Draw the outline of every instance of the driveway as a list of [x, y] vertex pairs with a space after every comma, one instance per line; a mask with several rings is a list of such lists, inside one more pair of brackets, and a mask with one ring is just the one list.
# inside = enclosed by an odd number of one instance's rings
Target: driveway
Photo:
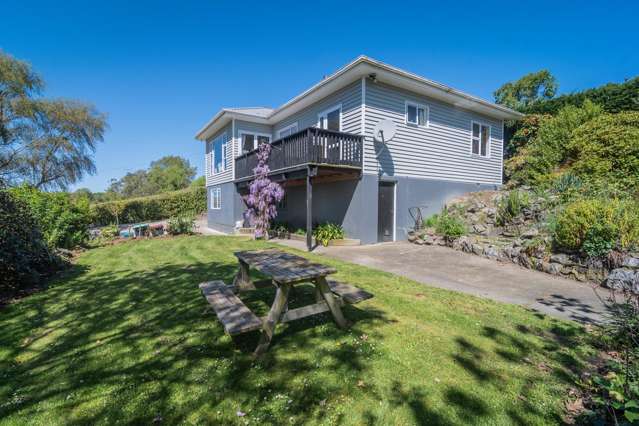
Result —
[[[318, 247], [314, 252], [327, 256], [393, 273], [432, 286], [461, 292], [498, 301], [520, 305], [541, 313], [560, 318], [587, 323], [599, 322], [606, 311], [605, 303], [610, 295], [609, 291], [601, 287], [522, 268], [511, 263], [503, 263], [456, 251], [446, 247], [430, 246], [420, 246], [406, 242], [389, 243], [350, 247]], [[279, 240], [280, 243], [304, 249], [303, 244], [289, 240]]]

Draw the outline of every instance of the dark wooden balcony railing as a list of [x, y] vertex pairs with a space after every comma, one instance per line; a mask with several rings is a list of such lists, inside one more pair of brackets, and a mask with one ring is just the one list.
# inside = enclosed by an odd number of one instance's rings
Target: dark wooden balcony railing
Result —
[[[363, 148], [363, 136], [359, 135], [314, 128], [308, 128], [273, 142], [268, 164], [271, 172], [308, 164], [340, 166], [348, 166], [358, 168], [362, 168]], [[257, 165], [257, 149], [241, 155], [235, 159], [235, 179], [241, 179], [255, 175], [253, 170]]]

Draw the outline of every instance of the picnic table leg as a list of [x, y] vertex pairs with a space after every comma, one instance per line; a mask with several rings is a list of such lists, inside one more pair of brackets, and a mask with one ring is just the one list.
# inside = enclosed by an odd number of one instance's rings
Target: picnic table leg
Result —
[[268, 350], [276, 326], [280, 319], [283, 310], [287, 303], [290, 286], [282, 284], [277, 287], [275, 298], [272, 306], [263, 324], [261, 336], [257, 347], [254, 352], [254, 356], [260, 356]]
[[240, 292], [245, 291], [255, 290], [255, 287], [252, 282], [249, 275], [249, 266], [245, 261], [239, 260], [240, 267], [234, 279], [233, 284], [236, 290]]
[[332, 314], [335, 321], [340, 328], [347, 328], [348, 324], [343, 315], [340, 307], [338, 303], [336, 303], [335, 299], [326, 281], [326, 278], [322, 276], [315, 279], [315, 284], [322, 296], [326, 302]]

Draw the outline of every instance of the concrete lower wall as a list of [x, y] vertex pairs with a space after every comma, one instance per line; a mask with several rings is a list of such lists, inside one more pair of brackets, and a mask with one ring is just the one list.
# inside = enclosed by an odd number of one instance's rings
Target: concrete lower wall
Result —
[[[207, 187], [207, 200], [208, 210], [207, 219], [209, 228], [226, 233], [230, 233], [234, 232], [236, 222], [242, 220], [242, 214], [245, 210], [243, 201], [237, 191], [234, 183], [230, 182]], [[221, 188], [221, 209], [211, 209], [211, 197], [212, 189], [217, 187]]]
[[[348, 238], [360, 239], [365, 244], [377, 242], [377, 177], [373, 175], [365, 175], [360, 179], [326, 183], [318, 183], [313, 185], [313, 223], [320, 223], [329, 222], [342, 224]], [[294, 228], [306, 228], [306, 186], [286, 188], [286, 204], [284, 209], [280, 209], [276, 221], [286, 222]]]
[[[365, 174], [360, 179], [326, 183], [316, 183], [313, 187], [313, 224], [328, 222], [341, 224], [346, 232], [347, 237], [361, 240], [362, 244], [369, 244], [377, 242], [378, 224], [378, 191], [379, 179], [377, 175]], [[497, 189], [495, 185], [476, 184], [396, 176], [384, 177], [384, 181], [395, 182], [396, 188], [395, 236], [397, 240], [407, 239], [407, 232], [414, 227], [414, 221], [409, 210], [414, 207], [424, 207], [423, 212], [425, 216], [440, 212], [448, 200], [468, 192]], [[229, 233], [234, 231], [236, 222], [243, 220], [243, 214], [246, 208], [233, 182], [219, 185], [222, 189], [222, 208], [218, 210], [211, 209], [210, 197], [213, 186], [208, 188], [208, 223], [210, 228]], [[306, 187], [302, 185], [285, 189], [286, 199], [284, 208], [279, 209], [276, 221], [288, 223], [293, 228], [306, 228]]]
[[476, 184], [406, 177], [393, 177], [385, 180], [396, 181], [396, 240], [402, 240], [407, 238], [407, 232], [414, 228], [415, 223], [410, 213], [410, 208], [424, 206], [423, 213], [427, 216], [440, 212], [446, 203], [453, 198], [465, 193], [486, 190], [498, 189], [499, 185]]

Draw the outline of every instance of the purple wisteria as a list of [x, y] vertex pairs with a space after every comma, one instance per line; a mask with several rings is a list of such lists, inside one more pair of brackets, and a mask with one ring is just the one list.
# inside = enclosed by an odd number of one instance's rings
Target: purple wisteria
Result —
[[248, 215], [255, 228], [255, 237], [258, 238], [264, 237], [269, 228], [271, 219], [274, 219], [277, 215], [276, 205], [284, 196], [284, 191], [280, 185], [270, 180], [268, 176], [270, 169], [267, 165], [271, 150], [271, 144], [262, 142], [258, 148], [257, 155], [258, 162], [253, 171], [256, 176], [249, 186], [249, 194], [245, 197], [245, 201], [248, 207]]

